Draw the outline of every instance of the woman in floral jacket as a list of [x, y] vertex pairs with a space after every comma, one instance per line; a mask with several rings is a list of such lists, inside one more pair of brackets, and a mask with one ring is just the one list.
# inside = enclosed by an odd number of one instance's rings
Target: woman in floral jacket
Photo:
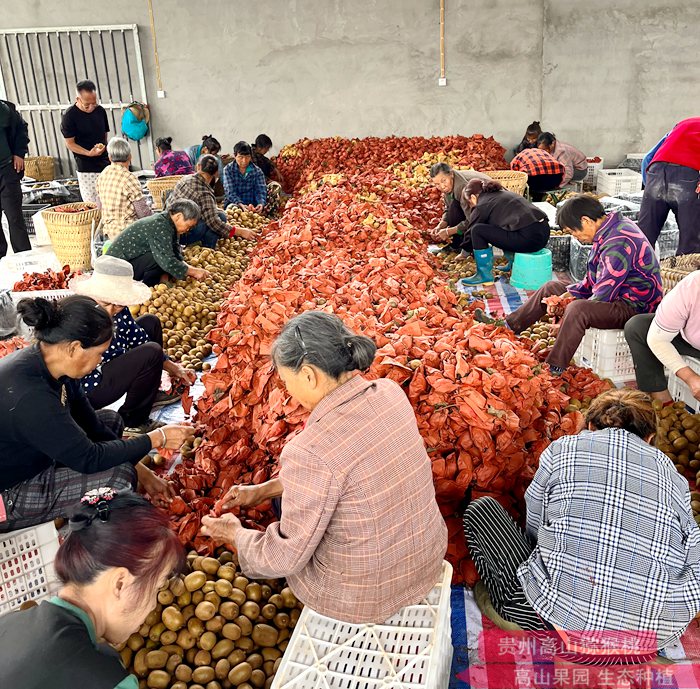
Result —
[[194, 170], [187, 153], [181, 150], [172, 150], [172, 137], [160, 138], [156, 141], [156, 146], [159, 158], [154, 167], [156, 177], [193, 174]]

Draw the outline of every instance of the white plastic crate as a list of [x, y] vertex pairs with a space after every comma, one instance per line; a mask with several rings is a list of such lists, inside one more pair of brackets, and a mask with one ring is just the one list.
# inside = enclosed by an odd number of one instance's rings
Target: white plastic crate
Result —
[[11, 292], [11, 298], [16, 306], [20, 300], [27, 298], [37, 298], [41, 297], [50, 301], [57, 301], [74, 293], [70, 290], [59, 290], [45, 290], [33, 291]]
[[59, 547], [58, 535], [52, 521], [41, 525], [0, 535], [0, 616], [17, 609], [27, 601], [38, 601], [55, 594], [61, 585], [55, 573], [53, 563]]
[[592, 369], [600, 378], [609, 379], [616, 385], [622, 385], [635, 382], [635, 375], [634, 364], [630, 350], [625, 338], [623, 330], [602, 330], [594, 328], [589, 328], [586, 333], [574, 356], [574, 362], [579, 366]]
[[42, 247], [26, 251], [7, 255], [0, 260], [0, 269], [11, 273], [20, 274], [27, 272], [42, 272], [50, 268], [57, 271], [61, 269], [61, 266], [52, 248], [53, 247]]
[[[587, 158], [587, 163], [588, 167], [586, 176], [583, 180], [584, 184], [595, 185], [597, 181], [597, 175], [599, 170], [603, 169], [604, 161], [602, 157], [598, 156], [595, 156]], [[595, 157], [599, 158], [599, 162], [593, 162]]]
[[323, 616], [306, 607], [300, 617], [272, 684], [272, 689], [445, 689], [449, 682], [453, 650], [451, 634], [451, 608], [450, 603], [452, 567], [444, 561], [441, 579], [424, 601], [417, 605], [407, 606], [382, 624], [361, 625], [342, 622]]
[[596, 185], [597, 194], [605, 194], [611, 196], [617, 196], [622, 193], [630, 194], [642, 190], [642, 174], [625, 168], [620, 169], [602, 169], [598, 171]]
[[[688, 408], [695, 414], [700, 413], [700, 401], [696, 400], [692, 394], [689, 387], [675, 375], [668, 371], [668, 389], [671, 396], [675, 401], [683, 401]], [[691, 357], [685, 356], [683, 358], [686, 363], [696, 374], [700, 375], [700, 361]]]

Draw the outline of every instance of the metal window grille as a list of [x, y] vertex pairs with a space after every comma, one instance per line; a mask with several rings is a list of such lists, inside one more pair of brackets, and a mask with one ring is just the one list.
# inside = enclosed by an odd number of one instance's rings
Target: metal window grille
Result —
[[[75, 102], [75, 84], [87, 78], [95, 82], [100, 103], [107, 113], [111, 135], [121, 134], [121, 113], [132, 101], [147, 102], [145, 82], [137, 25], [129, 24], [108, 26], [17, 29], [0, 31], [0, 98], [13, 101], [29, 125], [30, 155], [47, 155], [55, 158], [62, 177], [75, 175], [75, 160], [66, 146], [60, 128], [62, 112]], [[151, 167], [154, 161], [150, 131], [140, 142], [131, 142], [134, 166]]]

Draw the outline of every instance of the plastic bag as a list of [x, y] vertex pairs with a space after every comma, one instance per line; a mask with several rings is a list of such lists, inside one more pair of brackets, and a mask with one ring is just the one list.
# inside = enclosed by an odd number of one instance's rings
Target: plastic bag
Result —
[[4, 339], [13, 336], [17, 330], [17, 312], [9, 290], [5, 289], [0, 291], [0, 339]]

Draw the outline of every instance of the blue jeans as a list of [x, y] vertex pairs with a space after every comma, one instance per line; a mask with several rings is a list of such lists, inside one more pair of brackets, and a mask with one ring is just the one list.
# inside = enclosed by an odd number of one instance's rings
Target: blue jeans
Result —
[[[203, 247], [210, 248], [215, 248], [217, 242], [221, 237], [209, 227], [202, 218], [193, 229], [186, 233], [180, 236], [179, 242], [183, 245], [189, 245], [199, 242]], [[218, 214], [222, 221], [226, 222], [226, 214], [220, 210]]]

